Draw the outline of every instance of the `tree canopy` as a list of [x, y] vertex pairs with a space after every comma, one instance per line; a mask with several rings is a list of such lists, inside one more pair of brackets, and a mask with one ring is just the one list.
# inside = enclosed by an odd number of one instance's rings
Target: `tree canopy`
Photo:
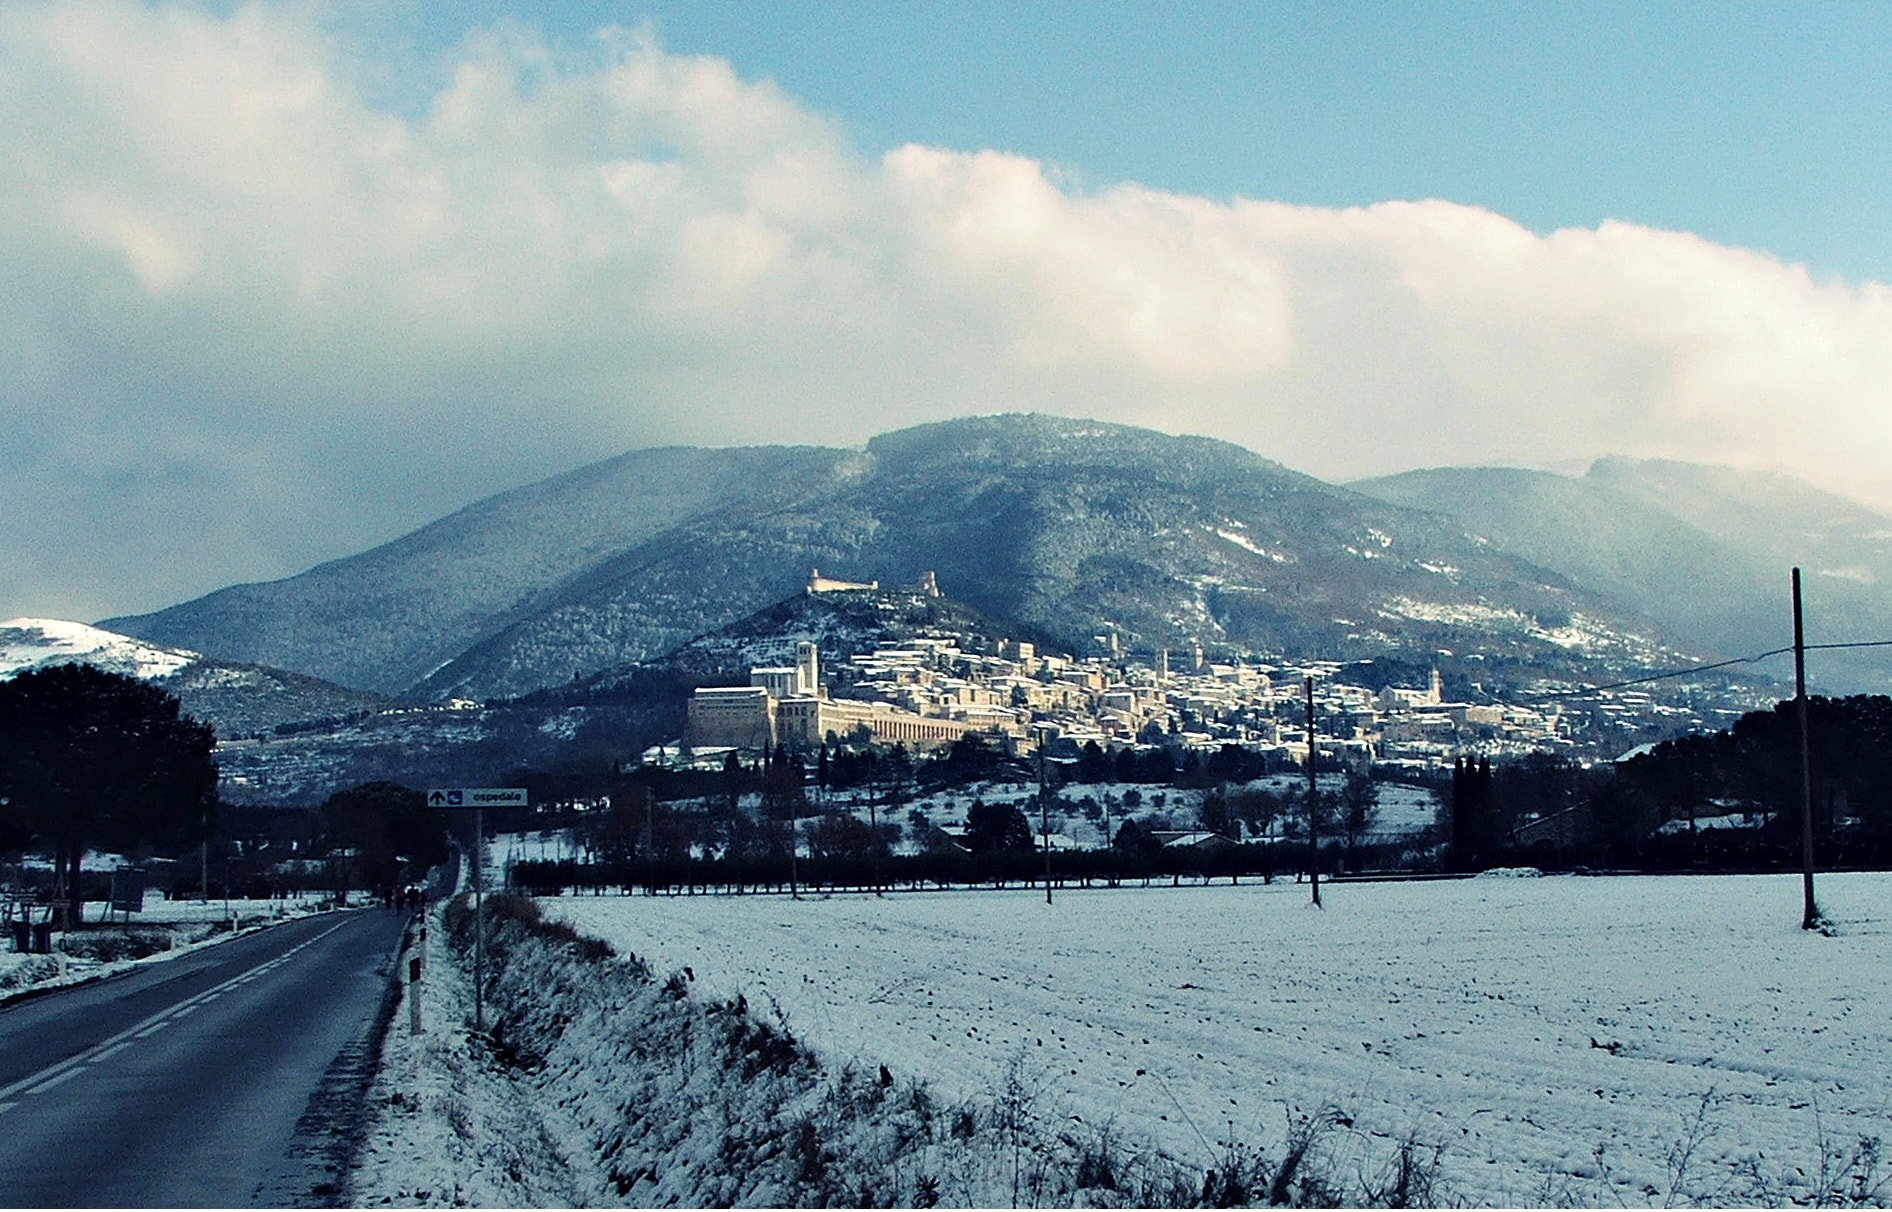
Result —
[[352, 874], [370, 888], [391, 888], [444, 861], [448, 850], [445, 813], [427, 808], [425, 793], [389, 782], [369, 782], [332, 794], [320, 809], [333, 847], [353, 851], [356, 868]]
[[[1675, 819], [1732, 811], [1773, 813], [1784, 823], [1798, 820], [1801, 800], [1799, 726], [1795, 704], [1789, 699], [1768, 710], [1747, 713], [1726, 731], [1667, 741], [1623, 764], [1620, 774], [1635, 792], [1649, 801], [1662, 818]], [[1808, 706], [1815, 830], [1823, 843], [1847, 837], [1881, 855], [1892, 846], [1892, 698], [1878, 695], [1839, 698], [1809, 697]]]
[[965, 840], [968, 847], [975, 852], [996, 849], [1034, 849], [1034, 843], [1030, 825], [1023, 813], [1016, 805], [975, 801], [967, 813]]
[[87, 847], [133, 850], [166, 842], [187, 843], [205, 835], [214, 822], [218, 780], [213, 729], [183, 713], [177, 698], [140, 680], [82, 664], [64, 664], [20, 674], [0, 684], [0, 794], [13, 827], [53, 850], [56, 874], [63, 880], [73, 922], [82, 917], [80, 862]]

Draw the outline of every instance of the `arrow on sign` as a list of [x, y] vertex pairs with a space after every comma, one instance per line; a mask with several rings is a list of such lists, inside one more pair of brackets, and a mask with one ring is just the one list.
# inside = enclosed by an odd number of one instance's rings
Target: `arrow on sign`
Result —
[[429, 790], [427, 801], [429, 806], [439, 808], [527, 807], [529, 803], [528, 791], [524, 788], [446, 788]]

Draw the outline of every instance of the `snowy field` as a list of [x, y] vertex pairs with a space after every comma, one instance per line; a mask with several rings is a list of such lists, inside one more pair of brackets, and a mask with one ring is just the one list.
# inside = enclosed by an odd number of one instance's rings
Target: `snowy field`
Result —
[[1010, 1072], [1087, 1122], [1145, 1138], [1208, 1168], [1226, 1138], [1278, 1148], [1288, 1114], [1335, 1106], [1368, 1138], [1441, 1146], [1446, 1199], [1488, 1205], [1786, 1202], [1818, 1176], [1823, 1148], [1845, 1152], [1863, 1136], [1892, 1138], [1892, 1000], [1885, 996], [1892, 938], [1892, 875], [1824, 875], [1820, 901], [1835, 925], [1831, 938], [1800, 931], [1798, 877], [1558, 877], [1327, 886], [1323, 911], [1294, 883], [1060, 891], [1049, 908], [1041, 891], [928, 893], [792, 901], [784, 897], [552, 898], [543, 909], [668, 971], [690, 966], [700, 996], [742, 994], [835, 1062], [856, 1056], [959, 1096], [1001, 1087]]

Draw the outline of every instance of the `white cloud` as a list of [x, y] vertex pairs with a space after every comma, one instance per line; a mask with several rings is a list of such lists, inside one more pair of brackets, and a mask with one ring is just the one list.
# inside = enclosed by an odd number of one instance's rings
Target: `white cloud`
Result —
[[230, 15], [94, 0], [0, 7], [0, 498], [24, 510], [0, 544], [0, 613], [90, 613], [149, 608], [234, 580], [281, 574], [387, 537], [477, 495], [633, 446], [664, 442], [856, 441], [893, 426], [972, 412], [1040, 408], [1226, 437], [1313, 473], [1338, 477], [1452, 462], [1558, 463], [1608, 452], [1771, 466], [1892, 508], [1892, 295], [1884, 285], [1823, 282], [1765, 255], [1621, 223], [1538, 236], [1493, 213], [1433, 200], [1342, 210], [1176, 196], [1132, 185], [1079, 193], [1020, 156], [906, 146], [873, 163], [774, 85], [740, 80], [722, 60], [670, 56], [636, 34], [612, 34], [591, 66], [564, 67], [522, 31], [495, 31], [468, 40], [439, 95], [414, 116], [376, 110], [349, 82], [363, 74], [302, 10], [257, 6]]

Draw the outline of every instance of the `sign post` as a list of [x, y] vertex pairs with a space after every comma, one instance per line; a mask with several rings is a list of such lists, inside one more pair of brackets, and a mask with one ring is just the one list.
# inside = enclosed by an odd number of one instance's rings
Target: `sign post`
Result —
[[123, 911], [125, 915], [128, 923], [132, 912], [142, 912], [146, 883], [145, 872], [126, 868], [121, 868], [112, 872], [110, 909], [114, 911]]
[[435, 788], [427, 793], [427, 804], [431, 809], [472, 809], [474, 813], [474, 842], [473, 865], [475, 903], [474, 914], [475, 971], [474, 976], [475, 1031], [484, 1031], [483, 1012], [484, 952], [483, 941], [483, 874], [484, 844], [483, 811], [486, 806], [505, 807], [526, 807], [530, 801], [526, 788]]

